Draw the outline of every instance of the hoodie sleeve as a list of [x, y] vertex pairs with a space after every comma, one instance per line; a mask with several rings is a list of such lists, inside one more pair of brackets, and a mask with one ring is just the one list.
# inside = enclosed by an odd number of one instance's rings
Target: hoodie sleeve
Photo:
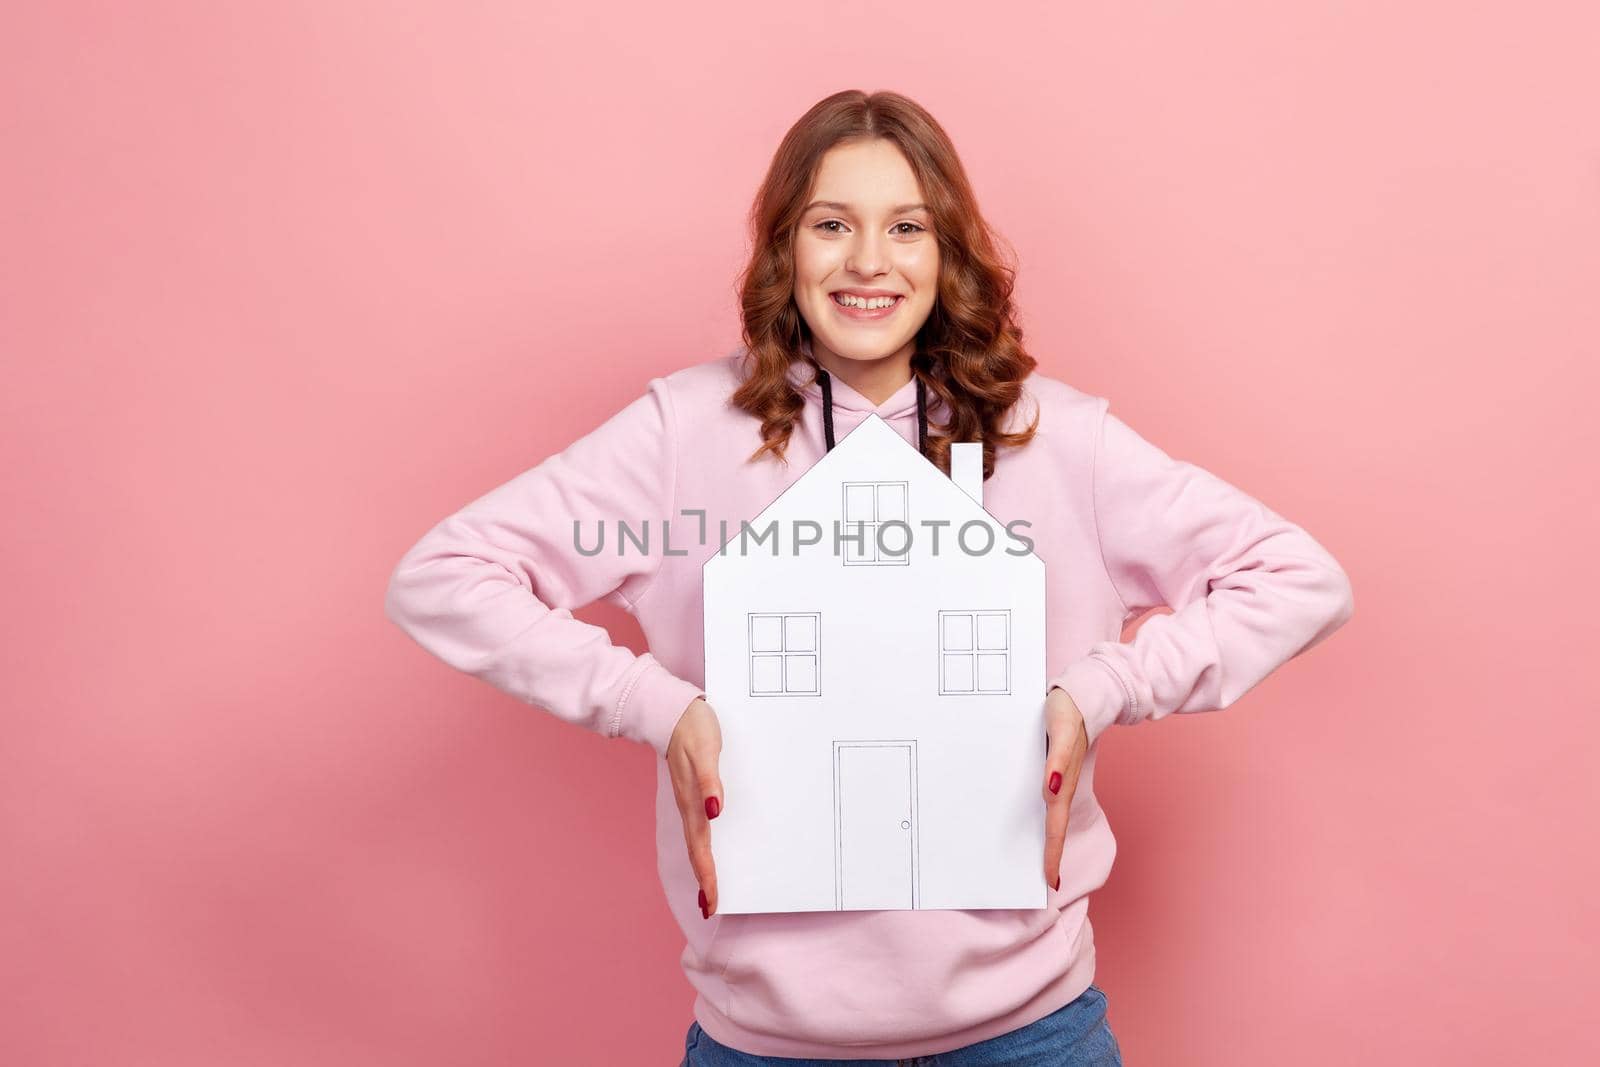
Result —
[[1327, 550], [1303, 530], [1242, 491], [1197, 466], [1170, 457], [1109, 412], [1103, 399], [1092, 476], [1096, 528], [1108, 578], [1130, 616], [1164, 604], [1173, 611], [1144, 620], [1129, 642], [1101, 641], [1049, 682], [1066, 690], [1082, 712], [1091, 745], [1112, 722], [1130, 725], [1174, 713], [1220, 710], [1232, 704], [1281, 664], [1325, 639], [1353, 615], [1353, 594], [1348, 576]]
[[[663, 757], [677, 720], [703, 689], [672, 674], [648, 653], [637, 655], [612, 643], [606, 630], [573, 618], [571, 610], [603, 598], [630, 611], [659, 566], [662, 523], [673, 505], [677, 457], [676, 429], [666, 383], [652, 379], [647, 392], [575, 442], [438, 523], [398, 561], [387, 586], [385, 614], [419, 645], [445, 662], [557, 717], [609, 737], [625, 737], [650, 744]], [[632, 540], [621, 541], [619, 523], [648, 536], [649, 553]]]

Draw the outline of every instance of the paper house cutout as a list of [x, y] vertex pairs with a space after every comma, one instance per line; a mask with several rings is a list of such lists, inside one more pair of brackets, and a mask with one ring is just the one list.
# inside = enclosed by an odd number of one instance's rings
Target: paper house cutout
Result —
[[1048, 902], [1043, 875], [1045, 639], [1044, 563], [981, 506], [981, 445], [952, 445], [952, 477], [947, 477], [877, 415], [871, 414], [755, 518], [746, 521], [703, 565], [706, 694], [721, 723], [724, 809], [710, 824], [721, 913], [944, 908], [1041, 908]]

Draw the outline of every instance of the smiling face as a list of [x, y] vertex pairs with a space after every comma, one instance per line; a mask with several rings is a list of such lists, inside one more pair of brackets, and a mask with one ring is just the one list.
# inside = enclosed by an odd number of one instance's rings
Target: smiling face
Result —
[[794, 299], [812, 333], [814, 354], [826, 365], [837, 359], [909, 365], [916, 334], [934, 308], [940, 257], [931, 217], [910, 165], [893, 142], [880, 138], [836, 145], [824, 155], [794, 239]]

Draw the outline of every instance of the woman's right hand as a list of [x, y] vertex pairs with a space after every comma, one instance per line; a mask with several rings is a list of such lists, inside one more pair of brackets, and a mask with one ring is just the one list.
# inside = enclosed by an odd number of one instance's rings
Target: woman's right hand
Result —
[[715, 911], [717, 902], [715, 869], [711, 849], [709, 819], [720, 813], [723, 799], [718, 763], [721, 747], [720, 725], [714, 711], [704, 699], [696, 698], [680, 717], [670, 738], [665, 757], [683, 824], [690, 862], [700, 887], [699, 905], [705, 918]]

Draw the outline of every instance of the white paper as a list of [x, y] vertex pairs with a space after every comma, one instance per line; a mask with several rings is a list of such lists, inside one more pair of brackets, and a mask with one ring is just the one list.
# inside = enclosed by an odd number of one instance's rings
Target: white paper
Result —
[[[965, 492], [873, 413], [830, 451], [704, 563], [705, 693], [721, 724], [724, 807], [710, 825], [721, 913], [930, 908], [1041, 908], [1047, 900], [1043, 871], [1045, 650], [1044, 563], [975, 500], [967, 457], [960, 460]], [[833, 535], [854, 533], [860, 523], [862, 547], [846, 539], [836, 554]]]

